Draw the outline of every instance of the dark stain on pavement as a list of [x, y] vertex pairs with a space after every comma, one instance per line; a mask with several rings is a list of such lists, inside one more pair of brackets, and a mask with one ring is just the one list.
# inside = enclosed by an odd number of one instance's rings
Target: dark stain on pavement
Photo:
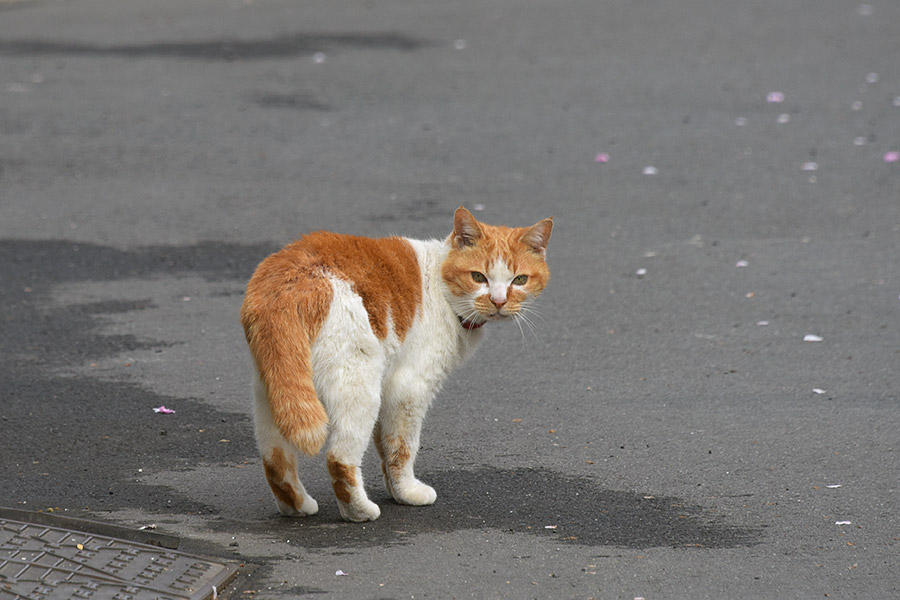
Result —
[[275, 512], [270, 519], [254, 521], [212, 520], [211, 527], [221, 531], [273, 535], [305, 548], [336, 549], [392, 545], [410, 542], [413, 536], [446, 533], [459, 530], [484, 529], [543, 537], [556, 543], [641, 549], [663, 547], [720, 549], [753, 546], [761, 541], [762, 529], [735, 525], [708, 509], [675, 497], [652, 496], [604, 489], [591, 479], [570, 476], [539, 468], [505, 469], [483, 467], [472, 470], [457, 470], [422, 474], [439, 494], [434, 506], [413, 507], [397, 505], [378, 488], [381, 482], [369, 482], [371, 499], [380, 505], [383, 514], [377, 521], [363, 524], [342, 522], [332, 498], [318, 497], [320, 510], [316, 516], [302, 518], [280, 517]]
[[499, 529], [552, 537], [558, 541], [594, 546], [610, 546], [636, 548], [669, 547], [728, 548], [755, 544], [760, 535], [760, 531], [723, 523], [708, 510], [676, 497], [658, 497], [635, 493], [602, 489], [595, 480], [573, 477], [540, 468], [504, 469], [482, 468], [474, 471], [448, 471], [428, 477], [439, 492], [439, 501], [444, 500], [435, 510], [448, 510], [451, 520], [459, 526], [481, 519], [483, 523]]
[[[59, 375], [60, 370], [138, 349], [157, 348], [165, 345], [127, 335], [99, 333], [106, 315], [153, 308], [149, 300], [110, 301], [61, 306], [50, 299], [55, 286], [72, 281], [103, 281], [184, 273], [213, 280], [247, 280], [258, 261], [276, 248], [267, 245], [249, 246], [209, 243], [180, 247], [150, 247], [122, 250], [97, 245], [59, 241], [0, 240], [0, 365], [0, 489], [3, 493], [0, 502], [23, 509], [57, 507], [98, 511], [130, 507], [151, 511], [210, 512], [209, 508], [170, 489], [139, 483], [138, 469], [185, 469], [204, 462], [237, 462], [256, 455], [249, 416], [219, 411], [199, 399], [165, 397], [131, 382]], [[175, 404], [179, 409], [177, 420], [152, 413], [152, 407]]]
[[169, 58], [210, 61], [239, 61], [294, 58], [319, 52], [336, 52], [343, 49], [384, 50], [412, 52], [428, 44], [423, 40], [396, 32], [348, 32], [327, 34], [296, 33], [278, 36], [270, 39], [245, 40], [237, 39], [160, 42], [138, 44], [101, 45], [91, 43], [42, 40], [0, 40], [0, 55], [13, 56], [78, 56], [99, 57], [110, 56], [130, 58]]

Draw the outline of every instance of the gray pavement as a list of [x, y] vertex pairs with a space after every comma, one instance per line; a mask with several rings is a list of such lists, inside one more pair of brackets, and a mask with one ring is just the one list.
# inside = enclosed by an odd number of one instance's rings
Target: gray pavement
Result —
[[[900, 466], [900, 332], [900, 87], [900, 3], [884, 0], [483, 1], [103, 0], [0, 1], [0, 504], [179, 535], [183, 550], [244, 564], [231, 598], [797, 598], [888, 598], [900, 596]], [[259, 259], [304, 232], [322, 228], [363, 235], [445, 236], [460, 203], [487, 222], [525, 225], [552, 214], [556, 220], [548, 255], [553, 275], [535, 332], [493, 326], [475, 359], [447, 383], [426, 424], [417, 471], [439, 494], [433, 508], [400, 507], [387, 501], [372, 452], [363, 468], [383, 517], [365, 526], [340, 522], [322, 459], [304, 463], [304, 479], [322, 511], [306, 521], [278, 517], [255, 453], [249, 407], [248, 359], [236, 315], [245, 283]]]

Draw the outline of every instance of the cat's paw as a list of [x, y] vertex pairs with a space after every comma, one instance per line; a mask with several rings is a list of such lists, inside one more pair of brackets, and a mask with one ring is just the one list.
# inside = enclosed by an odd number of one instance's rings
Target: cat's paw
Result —
[[418, 480], [412, 480], [407, 483], [401, 484], [394, 483], [388, 487], [397, 503], [416, 506], [432, 505], [436, 500], [437, 495], [435, 490], [430, 486]]
[[367, 499], [356, 499], [350, 503], [344, 503], [338, 499], [338, 504], [341, 515], [344, 520], [355, 522], [373, 521], [379, 518], [381, 513], [379, 506]]
[[281, 501], [280, 499], [276, 498], [276, 503], [279, 510], [282, 515], [292, 517], [304, 517], [313, 515], [318, 512], [318, 506], [317, 501], [310, 496], [304, 496], [302, 505], [299, 509], [292, 505]]

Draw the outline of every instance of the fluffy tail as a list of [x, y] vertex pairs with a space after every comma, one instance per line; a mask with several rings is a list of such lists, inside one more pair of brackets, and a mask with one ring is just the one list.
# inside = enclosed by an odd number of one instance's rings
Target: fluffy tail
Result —
[[[241, 310], [241, 319], [251, 354], [264, 387], [273, 421], [283, 436], [299, 450], [309, 455], [317, 454], [325, 443], [328, 430], [328, 415], [315, 390], [312, 377], [310, 344], [321, 322], [321, 314], [310, 315], [305, 309], [314, 298], [301, 297], [299, 302], [285, 302], [282, 294], [259, 294], [252, 279]], [[323, 298], [313, 303], [321, 309]]]

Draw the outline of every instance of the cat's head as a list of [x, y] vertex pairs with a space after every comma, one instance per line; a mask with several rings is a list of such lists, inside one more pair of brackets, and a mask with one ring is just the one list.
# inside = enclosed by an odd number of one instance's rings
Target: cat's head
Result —
[[489, 225], [479, 222], [466, 208], [460, 207], [455, 213], [453, 231], [445, 242], [451, 247], [442, 267], [442, 276], [450, 294], [449, 301], [465, 327], [470, 328], [479, 326], [487, 321], [519, 316], [523, 317], [529, 303], [543, 291], [549, 279], [549, 270], [545, 261], [546, 249], [552, 230], [552, 218], [545, 219], [530, 227], [516, 228]]

